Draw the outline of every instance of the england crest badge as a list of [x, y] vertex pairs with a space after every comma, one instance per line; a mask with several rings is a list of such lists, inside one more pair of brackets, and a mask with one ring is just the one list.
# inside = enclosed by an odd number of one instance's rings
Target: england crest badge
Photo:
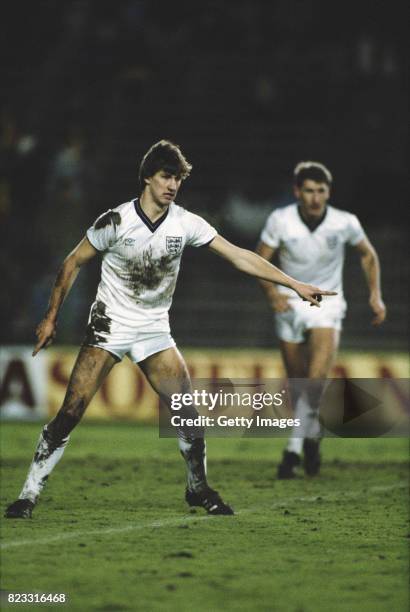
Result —
[[172, 255], [176, 255], [180, 253], [182, 249], [182, 236], [166, 236], [166, 251]]
[[326, 240], [328, 245], [329, 249], [333, 249], [332, 250], [336, 248], [338, 243], [338, 239], [337, 235], [330, 235], [332, 236], [327, 236]]

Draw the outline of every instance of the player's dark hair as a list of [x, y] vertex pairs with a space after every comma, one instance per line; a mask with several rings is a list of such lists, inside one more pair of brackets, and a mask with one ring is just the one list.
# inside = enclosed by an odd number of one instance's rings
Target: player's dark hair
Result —
[[318, 162], [308, 161], [304, 161], [297, 164], [294, 170], [294, 182], [296, 186], [300, 188], [305, 180], [312, 180], [318, 183], [324, 183], [331, 186], [333, 180], [332, 175], [328, 169], [322, 164]]
[[144, 156], [141, 162], [139, 170], [139, 181], [141, 193], [146, 186], [145, 179], [152, 177], [157, 172], [162, 170], [185, 180], [189, 175], [193, 166], [187, 160], [182, 153], [179, 146], [167, 140], [161, 140], [153, 145]]

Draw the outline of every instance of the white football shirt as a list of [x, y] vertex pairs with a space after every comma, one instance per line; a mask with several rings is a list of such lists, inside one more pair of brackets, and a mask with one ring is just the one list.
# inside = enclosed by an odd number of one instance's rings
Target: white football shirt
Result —
[[96, 299], [106, 304], [106, 313], [113, 320], [126, 326], [147, 331], [169, 331], [168, 314], [176, 284], [182, 252], [187, 245], [197, 247], [209, 244], [218, 232], [202, 218], [173, 203], [169, 207], [166, 213], [154, 223], [144, 214], [137, 198], [106, 212], [97, 219], [94, 224], [87, 232], [87, 238], [94, 247], [103, 253], [100, 283], [98, 287]]
[[[268, 218], [260, 238], [266, 245], [279, 250], [279, 267], [287, 274], [300, 281], [315, 285], [324, 290], [337, 291], [339, 296], [332, 297], [332, 301], [344, 301], [342, 277], [343, 271], [345, 244], [356, 246], [365, 236], [363, 229], [358, 219], [355, 215], [328, 205], [324, 219], [312, 232], [301, 217], [297, 204], [292, 204], [282, 208], [275, 209]], [[295, 293], [287, 287], [279, 286], [279, 291], [294, 297]]]

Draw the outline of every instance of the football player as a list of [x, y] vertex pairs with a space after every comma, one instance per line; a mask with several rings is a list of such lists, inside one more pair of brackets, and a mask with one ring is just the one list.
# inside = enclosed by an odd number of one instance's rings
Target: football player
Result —
[[[100, 253], [102, 259], [101, 278], [94, 303], [91, 308], [87, 330], [70, 378], [63, 405], [57, 414], [42, 430], [33, 460], [19, 498], [6, 509], [6, 518], [29, 518], [50, 473], [63, 454], [71, 432], [81, 419], [90, 401], [114, 365], [126, 356], [140, 367], [152, 387], [169, 406], [172, 394], [190, 392], [191, 384], [186, 364], [171, 335], [168, 314], [177, 279], [182, 254], [186, 246], [205, 247], [231, 262], [237, 269], [271, 283], [281, 283], [315, 306], [319, 306], [318, 298], [322, 295], [333, 295], [334, 291], [323, 291], [318, 287], [296, 281], [254, 253], [231, 244], [203, 219], [175, 203], [181, 183], [190, 173], [191, 167], [178, 146], [164, 139], [151, 147], [142, 160], [139, 172], [140, 196], [107, 211], [99, 217], [76, 248], [65, 259], [53, 287], [47, 312], [37, 328], [37, 342], [33, 354], [50, 345], [56, 333], [57, 317], [61, 306], [82, 266]], [[232, 510], [207, 483], [204, 435], [194, 437], [190, 431], [180, 427], [178, 434], [179, 447], [187, 466], [187, 483], [185, 498], [189, 506], [202, 506], [210, 514], [233, 514]], [[196, 410], [187, 407], [184, 416], [197, 416]]]
[[358, 252], [369, 291], [369, 304], [373, 314], [373, 325], [380, 325], [385, 319], [386, 309], [382, 299], [380, 283], [380, 268], [377, 253], [367, 237], [357, 217], [349, 212], [328, 205], [333, 176], [324, 165], [317, 162], [306, 161], [298, 164], [294, 171], [294, 192], [297, 202], [285, 207], [275, 209], [269, 216], [263, 229], [256, 252], [269, 262], [278, 253], [280, 269], [289, 274], [308, 283], [316, 284], [329, 290], [337, 292], [337, 296], [324, 302], [321, 309], [311, 308], [306, 302], [296, 299], [293, 292], [286, 286], [279, 286], [262, 280], [261, 283], [274, 313], [276, 331], [285, 368], [289, 378], [308, 379], [308, 383], [293, 397], [295, 417], [300, 419], [301, 427], [293, 429], [278, 470], [278, 478], [285, 479], [296, 477], [295, 468], [303, 461], [305, 473], [316, 476], [320, 468], [320, 427], [318, 415], [318, 407], [323, 389], [321, 382], [328, 376], [337, 352], [342, 324], [346, 309], [346, 303], [343, 296], [342, 275], [346, 245], [354, 247]]

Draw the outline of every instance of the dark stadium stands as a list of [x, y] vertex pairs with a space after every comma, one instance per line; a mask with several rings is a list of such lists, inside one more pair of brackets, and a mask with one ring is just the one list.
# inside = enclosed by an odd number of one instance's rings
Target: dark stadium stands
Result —
[[[372, 334], [366, 294], [357, 260], [351, 255], [346, 264], [346, 292], [350, 302], [344, 345], [404, 349], [406, 341], [408, 259], [404, 256], [407, 240], [404, 228], [406, 193], [405, 143], [402, 134], [407, 100], [403, 85], [405, 28], [391, 11], [384, 15], [382, 2], [371, 3], [373, 20], [369, 20], [365, 1], [353, 21], [343, 8], [322, 2], [243, 0], [237, 2], [171, 3], [158, 1], [130, 0], [121, 3], [76, 1], [25, 3], [24, 16], [18, 1], [8, 13], [7, 35], [1, 43], [3, 61], [1, 166], [0, 170], [1, 268], [9, 288], [1, 304], [1, 342], [31, 342], [36, 320], [45, 306], [51, 277], [70, 245], [74, 245], [97, 214], [136, 195], [136, 163], [154, 141], [167, 137], [180, 144], [195, 168], [181, 195], [180, 202], [210, 219], [229, 238], [253, 249], [259, 233], [242, 235], [223, 212], [232, 193], [240, 194], [251, 206], [270, 203], [274, 207], [292, 201], [290, 180], [292, 168], [302, 158], [313, 158], [325, 162], [335, 174], [334, 204], [357, 213], [380, 253], [389, 318], [384, 328]], [[270, 346], [274, 341], [268, 308], [255, 281], [241, 276], [206, 252], [187, 251], [172, 313], [175, 337], [182, 346]], [[93, 266], [66, 303], [60, 326], [60, 341], [74, 345], [79, 341], [98, 277], [98, 266]], [[75, 133], [81, 141], [80, 159], [76, 171], [53, 183], [56, 160]]]

